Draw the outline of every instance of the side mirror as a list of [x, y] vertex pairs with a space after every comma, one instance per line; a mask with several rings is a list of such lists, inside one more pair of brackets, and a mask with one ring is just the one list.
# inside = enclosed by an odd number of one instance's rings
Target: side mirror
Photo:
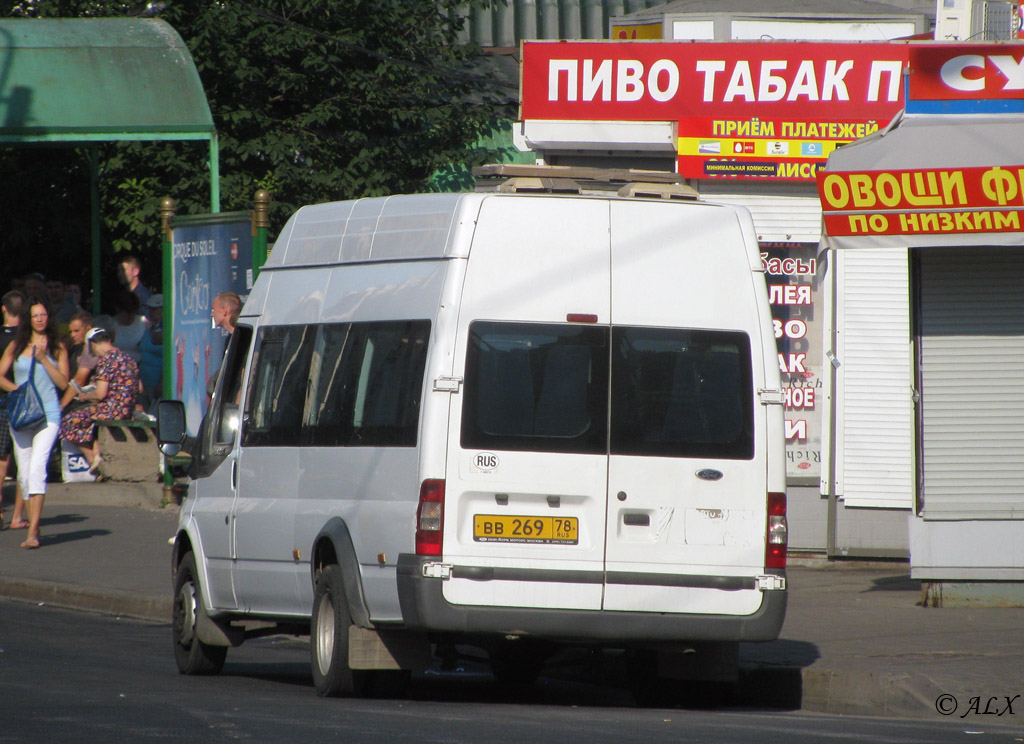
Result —
[[181, 401], [171, 400], [160, 400], [157, 405], [157, 414], [156, 435], [161, 451], [165, 456], [172, 457], [178, 454], [181, 450], [186, 438], [186, 418], [184, 405]]

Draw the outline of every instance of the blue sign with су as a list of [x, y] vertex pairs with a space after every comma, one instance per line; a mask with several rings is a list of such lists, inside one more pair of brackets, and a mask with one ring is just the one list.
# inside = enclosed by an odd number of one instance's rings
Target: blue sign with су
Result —
[[185, 404], [187, 433], [196, 436], [207, 407], [207, 382], [220, 368], [228, 338], [228, 333], [212, 324], [211, 310], [213, 298], [225, 291], [237, 292], [244, 304], [253, 283], [252, 256], [252, 223], [247, 212], [202, 217], [189, 225], [190, 217], [176, 218], [172, 224], [172, 281], [173, 294], [171, 337], [165, 336], [165, 349], [169, 348], [173, 358], [170, 395]]

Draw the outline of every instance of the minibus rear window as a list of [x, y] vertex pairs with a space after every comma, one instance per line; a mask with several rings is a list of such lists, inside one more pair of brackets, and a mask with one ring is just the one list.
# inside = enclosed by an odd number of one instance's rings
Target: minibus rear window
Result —
[[461, 441], [462, 448], [639, 456], [750, 459], [754, 456], [752, 370], [749, 336], [741, 332], [685, 329], [477, 321], [471, 325], [467, 350]]
[[607, 409], [607, 328], [578, 325], [486, 322], [478, 321], [471, 325], [468, 345], [461, 443], [466, 448], [601, 454], [606, 453]]
[[633, 327], [614, 327], [612, 334], [612, 378], [611, 453], [624, 455], [702, 457], [730, 459], [751, 459], [754, 452], [750, 345], [748, 336], [741, 332]]

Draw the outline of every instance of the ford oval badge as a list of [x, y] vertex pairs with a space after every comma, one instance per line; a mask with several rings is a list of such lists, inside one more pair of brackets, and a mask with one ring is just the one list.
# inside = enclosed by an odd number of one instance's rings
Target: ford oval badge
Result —
[[716, 481], [721, 479], [724, 475], [722, 472], [714, 469], [703, 469], [696, 472], [698, 478], [709, 481]]

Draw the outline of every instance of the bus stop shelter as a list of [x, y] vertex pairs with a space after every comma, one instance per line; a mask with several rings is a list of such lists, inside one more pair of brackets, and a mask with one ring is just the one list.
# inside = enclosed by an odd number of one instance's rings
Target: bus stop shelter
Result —
[[101, 262], [100, 255], [99, 145], [106, 142], [200, 140], [209, 141], [210, 211], [220, 212], [218, 139], [205, 93], [190, 53], [179, 34], [168, 24], [160, 19], [104, 18], [96, 19], [0, 19], [0, 146], [69, 146], [85, 148], [89, 155], [91, 202], [91, 263], [94, 312], [99, 310]]

